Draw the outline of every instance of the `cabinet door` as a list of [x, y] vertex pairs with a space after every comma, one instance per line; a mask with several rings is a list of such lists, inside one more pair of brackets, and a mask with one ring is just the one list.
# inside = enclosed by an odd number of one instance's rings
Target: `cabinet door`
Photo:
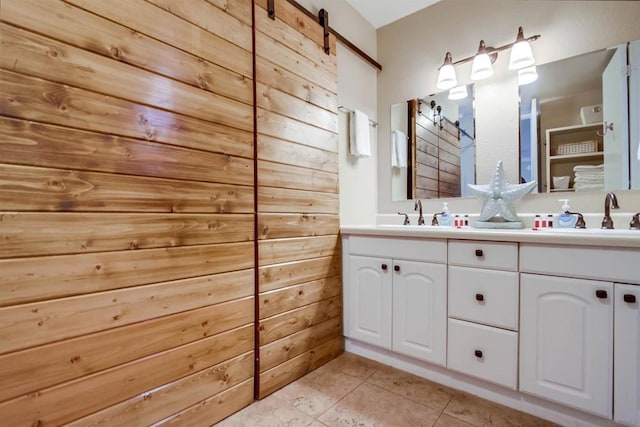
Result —
[[348, 313], [349, 319], [349, 337], [371, 344], [391, 349], [391, 301], [392, 263], [390, 259], [350, 256], [349, 263], [349, 300], [347, 304], [349, 309]]
[[614, 395], [614, 417], [615, 421], [625, 425], [640, 426], [640, 420], [640, 305], [640, 286], [616, 284], [614, 293], [615, 297], [615, 333], [614, 340], [615, 344], [614, 359], [615, 372], [614, 383], [615, 388]]
[[612, 416], [613, 341], [613, 284], [609, 282], [565, 278], [527, 274], [521, 274], [520, 367], [520, 390], [532, 394], [608, 418]]
[[423, 360], [444, 366], [446, 359], [446, 265], [394, 260], [393, 273], [393, 350]]

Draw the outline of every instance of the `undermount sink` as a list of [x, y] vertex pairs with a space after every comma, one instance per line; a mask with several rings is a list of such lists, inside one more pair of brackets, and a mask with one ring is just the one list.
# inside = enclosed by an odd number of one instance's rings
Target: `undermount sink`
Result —
[[568, 233], [584, 235], [588, 235], [617, 236], [636, 236], [640, 238], [640, 230], [620, 228], [614, 229], [588, 228], [584, 229], [568, 228], [543, 228], [536, 231], [546, 233], [546, 232], [555, 233]]
[[377, 226], [383, 228], [397, 229], [412, 230], [435, 229], [453, 229], [453, 227], [438, 226], [426, 225], [410, 225], [388, 224], [382, 224]]

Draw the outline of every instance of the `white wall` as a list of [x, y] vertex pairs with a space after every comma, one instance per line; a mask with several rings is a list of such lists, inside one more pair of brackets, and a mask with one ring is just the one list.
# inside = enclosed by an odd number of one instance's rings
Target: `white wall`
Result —
[[[475, 54], [480, 38], [493, 47], [514, 42], [518, 26], [523, 26], [525, 35], [542, 34], [541, 38], [532, 44], [538, 65], [543, 64], [640, 38], [640, 2], [620, 1], [563, 1], [443, 0], [438, 3], [378, 30], [378, 58], [384, 69], [378, 78], [378, 109], [379, 133], [378, 156], [378, 213], [390, 213], [414, 208], [410, 202], [391, 202], [390, 151], [388, 137], [391, 105], [434, 92], [437, 73], [447, 51], [451, 51], [454, 61]], [[504, 163], [511, 182], [517, 183], [518, 123], [518, 91], [515, 76], [507, 70], [508, 54], [502, 53], [494, 66], [496, 73], [494, 77], [476, 83], [476, 106], [477, 157], [478, 163], [494, 165], [498, 159], [511, 159]], [[590, 212], [601, 212], [603, 202], [603, 192], [575, 195], [572, 208]], [[556, 211], [556, 197], [548, 195], [528, 196], [522, 203], [522, 212], [532, 212], [537, 209]], [[617, 193], [624, 210], [640, 210], [640, 191], [626, 191]], [[481, 205], [477, 199], [457, 199], [450, 202], [453, 212], [478, 212]], [[456, 67], [459, 83], [469, 83], [469, 65]], [[425, 203], [426, 211], [434, 211], [440, 207], [440, 201], [430, 200]], [[489, 178], [479, 171], [478, 183], [486, 183]]]
[[[348, 154], [348, 114], [339, 112], [339, 137], [340, 145], [339, 162], [340, 184], [340, 224], [351, 224], [374, 223], [377, 210], [378, 191], [377, 186], [378, 155], [377, 134], [375, 129], [371, 128], [372, 155], [368, 158], [356, 158]], [[338, 104], [351, 109], [357, 109], [367, 114], [372, 120], [377, 121], [377, 84], [378, 70], [339, 42], [337, 48], [338, 72]], [[328, 11], [330, 26], [374, 59], [377, 55], [377, 45], [376, 30], [344, 0], [297, 0], [316, 16], [321, 7]]]

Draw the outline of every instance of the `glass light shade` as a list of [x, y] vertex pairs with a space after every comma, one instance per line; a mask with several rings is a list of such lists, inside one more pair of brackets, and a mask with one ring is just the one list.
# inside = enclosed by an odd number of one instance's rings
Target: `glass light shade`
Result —
[[533, 82], [538, 79], [538, 75], [535, 66], [531, 66], [520, 70], [518, 70], [518, 85], [520, 86], [528, 84]]
[[441, 90], [446, 90], [456, 86], [457, 82], [455, 70], [453, 64], [445, 64], [440, 68], [439, 72], [436, 87]]
[[468, 95], [467, 88], [466, 84], [461, 86], [455, 87], [450, 89], [449, 91], [448, 98], [450, 100], [460, 100], [466, 98]]
[[472, 65], [471, 78], [473, 80], [481, 80], [490, 77], [494, 73], [489, 55], [485, 52], [486, 53], [479, 53], [474, 57]]
[[529, 42], [525, 40], [517, 41], [511, 48], [510, 60], [508, 68], [511, 70], [517, 70], [529, 67], [535, 64], [535, 60], [532, 51], [531, 46]]

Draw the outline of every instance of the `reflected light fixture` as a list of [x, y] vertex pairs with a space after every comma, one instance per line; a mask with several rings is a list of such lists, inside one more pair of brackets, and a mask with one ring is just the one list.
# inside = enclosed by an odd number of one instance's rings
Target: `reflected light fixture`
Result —
[[537, 80], [538, 76], [535, 65], [530, 67], [529, 67], [518, 70], [518, 86], [529, 84]]
[[489, 77], [493, 75], [494, 73], [492, 65], [492, 62], [485, 44], [484, 40], [481, 40], [479, 46], [478, 51], [473, 60], [472, 67], [471, 76], [470, 76], [472, 80], [481, 80]]
[[462, 85], [450, 89], [449, 91], [448, 98], [450, 100], [460, 100], [465, 98], [468, 96], [467, 87], [466, 85]]
[[457, 81], [456, 76], [455, 69], [453, 65], [452, 56], [450, 52], [446, 52], [445, 59], [443, 65], [439, 69], [438, 78], [436, 86], [438, 89], [443, 90], [449, 89], [457, 85]]
[[515, 44], [513, 44], [511, 51], [509, 64], [508, 68], [511, 70], [517, 70], [532, 66], [535, 62], [531, 46], [528, 40], [524, 38], [523, 32], [523, 28], [519, 27]]
[[[510, 57], [509, 69], [518, 70], [536, 65], [531, 47], [530, 42], [535, 41], [542, 36], [536, 35], [525, 38], [522, 27], [519, 26], [516, 41], [496, 48], [486, 46], [484, 40], [481, 40], [476, 55], [472, 56], [453, 62], [451, 51], [446, 53], [444, 63], [439, 69], [438, 78], [436, 86], [440, 90], [446, 90], [456, 87], [457, 80], [454, 66], [473, 61], [472, 65], [471, 80], [480, 80], [490, 77], [494, 73], [492, 64], [497, 60], [498, 52], [509, 49], [512, 49]], [[528, 78], [532, 78], [534, 74], [529, 74]]]

